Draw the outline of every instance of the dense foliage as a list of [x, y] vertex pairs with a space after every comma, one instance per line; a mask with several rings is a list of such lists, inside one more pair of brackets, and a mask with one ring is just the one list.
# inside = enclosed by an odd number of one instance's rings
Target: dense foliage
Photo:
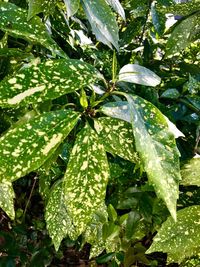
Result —
[[195, 0], [178, 4], [170, 0], [151, 1], [147, 0], [54, 0], [50, 1], [34, 0], [0, 0], [0, 202], [0, 222], [0, 266], [70, 266], [87, 262], [86, 266], [97, 266], [103, 264], [107, 266], [198, 266], [200, 262], [200, 150], [199, 146], [200, 134], [200, 0]]

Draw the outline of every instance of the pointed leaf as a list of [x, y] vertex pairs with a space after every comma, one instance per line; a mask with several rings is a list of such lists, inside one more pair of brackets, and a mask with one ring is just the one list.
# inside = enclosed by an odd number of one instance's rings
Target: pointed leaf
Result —
[[28, 0], [29, 4], [28, 14], [28, 18], [26, 19], [30, 20], [33, 17], [41, 12], [45, 12], [43, 13], [48, 14], [53, 10], [54, 10], [56, 3], [57, 0], [50, 0], [52, 1], [46, 0]]
[[168, 39], [166, 46], [166, 56], [175, 55], [173, 54], [178, 53], [185, 49], [195, 38], [195, 35], [200, 32], [199, 14], [198, 13], [188, 17], [182, 21], [177, 25]]
[[107, 3], [121, 16], [125, 21], [126, 17], [125, 19], [125, 13], [123, 8], [120, 2], [118, 1], [120, 0], [106, 0]]
[[95, 128], [98, 134], [101, 141], [104, 145], [106, 151], [110, 153], [115, 155], [115, 154], [123, 158], [132, 162], [137, 162], [138, 160], [138, 156], [134, 148], [134, 139], [132, 129], [130, 123], [121, 120], [115, 119], [108, 117], [103, 117], [96, 120], [95, 121]]
[[133, 96], [126, 94], [125, 95], [129, 103], [122, 101], [118, 103], [108, 104], [101, 109], [106, 114], [112, 117], [116, 117], [132, 123], [133, 129], [133, 133], [135, 140], [136, 150], [141, 158], [144, 168], [148, 175], [149, 180], [153, 185], [158, 196], [164, 200], [168, 208], [174, 219], [176, 218], [176, 201], [178, 197], [178, 183], [180, 179], [179, 158], [179, 152], [176, 146], [174, 136], [171, 130], [168, 120], [158, 109], [149, 102], [137, 96]]
[[198, 206], [192, 206], [182, 209], [177, 212], [177, 220], [176, 224], [170, 216], [165, 223], [164, 221], [161, 228], [157, 234], [154, 238], [153, 243], [146, 253], [150, 253], [154, 252], [161, 251], [168, 254], [168, 263], [175, 262], [180, 263], [183, 259], [188, 258], [199, 253], [200, 249], [200, 205]]
[[50, 195], [47, 206], [46, 207], [45, 218], [49, 234], [52, 239], [56, 251], [58, 250], [61, 242], [63, 238], [67, 236], [68, 229], [70, 229], [70, 231], [73, 231], [73, 226], [71, 222], [65, 205], [63, 192], [62, 183], [60, 180], [57, 184], [55, 184]]
[[101, 77], [99, 73], [95, 68], [88, 64], [78, 60], [67, 60], [61, 59], [59, 60], [49, 60], [36, 66], [32, 66], [29, 68], [24, 69], [20, 71], [11, 77], [6, 77], [0, 84], [0, 106], [5, 107], [10, 107], [19, 105], [23, 105], [31, 103], [42, 102], [45, 100], [57, 98], [67, 93], [72, 92], [88, 85], [96, 80]]
[[83, 7], [87, 17], [91, 25], [93, 31], [96, 36], [97, 39], [112, 48], [112, 44], [118, 51], [118, 43], [119, 39], [118, 32], [118, 28], [115, 17], [113, 13], [110, 8], [105, 1], [106, 0], [83, 0]]
[[46, 30], [45, 25], [41, 21], [39, 17], [35, 16], [29, 21], [26, 20], [28, 15], [26, 10], [22, 9], [11, 3], [4, 2], [0, 2], [0, 29], [6, 32], [10, 35], [18, 38], [22, 38], [35, 44], [39, 44], [47, 48], [54, 53], [62, 57], [67, 58], [67, 55], [60, 49], [56, 43], [50, 36]]
[[185, 164], [183, 166], [181, 170], [181, 174], [182, 178], [181, 183], [182, 184], [186, 186], [188, 186], [195, 185], [200, 186], [200, 158], [192, 158]]
[[72, 16], [78, 11], [80, 3], [80, 0], [64, 0], [65, 6], [66, 4], [68, 18]]
[[14, 202], [13, 200], [15, 196], [14, 191], [12, 185], [13, 184], [7, 181], [2, 182], [4, 183], [0, 183], [0, 208], [2, 208], [7, 214], [10, 218], [10, 219], [14, 220], [15, 216], [14, 206]]
[[58, 111], [54, 111], [43, 114], [34, 118], [30, 121], [28, 123], [20, 125], [15, 128], [11, 129], [4, 135], [0, 139], [0, 178], [3, 182], [6, 181], [13, 181], [21, 177], [38, 168], [51, 156], [58, 146], [64, 139], [74, 127], [79, 117], [79, 114], [72, 111], [62, 110]]
[[77, 237], [86, 229], [87, 225], [92, 219], [94, 212], [97, 211], [104, 201], [105, 196], [106, 192], [106, 187], [109, 175], [109, 169], [106, 154], [103, 146], [98, 139], [98, 136], [94, 130], [87, 124], [83, 129], [82, 129], [77, 138], [70, 157], [66, 173], [64, 179], [65, 195], [65, 199], [68, 211], [71, 218], [72, 218], [73, 224], [76, 227]]
[[142, 66], [135, 64], [129, 64], [122, 67], [119, 73], [119, 81], [123, 81], [149, 86], [157, 86], [161, 81], [160, 77], [150, 70]]

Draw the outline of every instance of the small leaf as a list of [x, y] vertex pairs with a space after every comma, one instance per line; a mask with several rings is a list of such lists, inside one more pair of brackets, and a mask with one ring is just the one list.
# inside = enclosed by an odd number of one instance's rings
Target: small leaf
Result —
[[87, 96], [84, 89], [82, 89], [81, 92], [80, 99], [80, 103], [83, 108], [87, 108], [88, 106]]
[[112, 154], [117, 155], [123, 158], [132, 162], [137, 162], [139, 159], [137, 154], [134, 148], [134, 139], [131, 126], [130, 124], [121, 120], [115, 119], [108, 117], [103, 117], [96, 120], [95, 121], [94, 125], [97, 132], [101, 141], [104, 145], [106, 151]]
[[180, 94], [178, 90], [174, 88], [169, 88], [171, 89], [168, 89], [162, 93], [161, 97], [164, 98], [174, 99], [178, 99], [180, 96]]
[[182, 178], [181, 183], [182, 184], [186, 186], [188, 186], [195, 185], [200, 186], [200, 158], [192, 158], [185, 164], [183, 166], [181, 170], [181, 174]]
[[0, 83], [0, 106], [5, 107], [11, 107], [21, 105], [25, 105], [30, 103], [43, 102], [44, 100], [53, 99], [57, 98], [67, 93], [69, 93], [82, 88], [89, 85], [95, 81], [100, 78], [100, 74], [95, 68], [88, 64], [78, 60], [69, 60], [59, 59], [57, 60], [49, 60], [40, 64], [22, 70], [16, 73], [15, 75], [7, 77]]
[[119, 15], [125, 20], [126, 20], [125, 15], [124, 9], [123, 8], [120, 2], [118, 1], [120, 0], [106, 0], [106, 1]]
[[12, 183], [8, 182], [9, 181], [5, 181], [2, 183], [1, 181], [0, 186], [0, 208], [2, 208], [7, 214], [10, 218], [10, 219], [14, 220], [15, 216], [14, 204], [14, 200], [13, 200], [15, 196], [14, 189], [13, 191]]
[[52, 1], [46, 0], [28, 0], [29, 4], [28, 14], [28, 18], [26, 19], [30, 20], [33, 17], [41, 12], [42, 12], [48, 15], [53, 11], [56, 5], [56, 1], [58, 0], [50, 0]]
[[115, 222], [117, 219], [117, 213], [115, 209], [112, 205], [113, 204], [109, 204], [107, 209], [108, 213], [108, 216], [110, 220], [111, 221]]
[[73, 231], [73, 225], [72, 225], [65, 205], [63, 191], [62, 184], [61, 180], [54, 185], [48, 201], [48, 203], [46, 207], [45, 218], [49, 234], [52, 239], [56, 251], [58, 251], [61, 242], [63, 238], [67, 237], [67, 229], [70, 228], [70, 231]]
[[65, 6], [66, 4], [68, 18], [72, 16], [78, 11], [80, 3], [80, 0], [64, 0]]
[[160, 77], [150, 70], [142, 66], [135, 64], [129, 64], [122, 67], [119, 73], [119, 80], [117, 81], [123, 81], [149, 86], [157, 86], [161, 81]]
[[109, 168], [105, 151], [103, 145], [98, 141], [98, 136], [94, 130], [93, 131], [87, 123], [86, 126], [82, 129], [77, 138], [70, 157], [66, 173], [64, 178], [65, 198], [66, 203], [69, 215], [76, 229], [77, 237], [86, 229], [87, 225], [91, 222], [94, 212], [97, 211], [104, 201], [105, 196], [106, 192], [106, 187], [109, 175]]
[[98, 40], [112, 48], [112, 44], [117, 50], [119, 49], [118, 44], [119, 39], [118, 32], [118, 28], [115, 17], [113, 13], [110, 8], [105, 1], [106, 0], [83, 0], [83, 7], [86, 14], [87, 18], [91, 25], [93, 31], [96, 36], [97, 40]]
[[161, 251], [168, 254], [168, 263], [175, 262], [182, 263], [183, 259], [188, 258], [199, 253], [200, 245], [200, 206], [192, 206], [182, 209], [177, 212], [177, 220], [176, 224], [170, 216], [167, 221], [163, 223], [161, 228], [157, 234], [154, 238], [153, 243], [146, 253], [149, 253]]
[[0, 138], [0, 178], [2, 182], [7, 181], [13, 181], [37, 169], [52, 155], [59, 145], [65, 138], [73, 128], [77, 122], [79, 114], [69, 110], [61, 110], [59, 111], [54, 111], [45, 113], [39, 116], [35, 117], [27, 123], [18, 126], [14, 128], [7, 131], [5, 135]]
[[27, 20], [27, 15], [28, 17], [27, 11], [22, 9], [11, 3], [4, 2], [0, 2], [0, 29], [6, 32], [10, 35], [18, 38], [22, 38], [35, 44], [39, 44], [47, 48], [54, 53], [62, 57], [67, 58], [67, 56], [56, 43], [51, 37], [46, 30], [45, 25], [41, 22], [40, 18], [36, 16], [32, 18], [28, 23]]

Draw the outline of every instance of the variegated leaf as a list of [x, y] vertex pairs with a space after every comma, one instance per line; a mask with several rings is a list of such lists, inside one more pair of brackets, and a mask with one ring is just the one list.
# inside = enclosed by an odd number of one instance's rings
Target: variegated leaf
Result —
[[130, 124], [126, 122], [121, 120], [108, 117], [103, 117], [96, 120], [95, 121], [95, 128], [98, 133], [100, 139], [104, 146], [106, 151], [112, 154], [117, 155], [123, 158], [132, 162], [137, 162], [139, 159], [134, 147], [134, 139], [131, 125]]
[[63, 190], [62, 185], [62, 181], [59, 181], [58, 183], [54, 185], [50, 194], [46, 208], [45, 217], [46, 222], [48, 231], [50, 236], [52, 239], [56, 251], [58, 250], [61, 242], [63, 238], [67, 237], [68, 228], [72, 233], [73, 231], [73, 226], [69, 217], [64, 200]]
[[58, 111], [54, 111], [43, 114], [39, 116], [35, 117], [27, 123], [20, 125], [15, 128], [10, 129], [7, 133], [0, 138], [0, 179], [2, 182], [9, 181], [13, 181], [21, 177], [38, 168], [51, 156], [58, 146], [74, 127], [79, 117], [78, 113], [71, 111], [63, 110]]
[[15, 216], [14, 203], [13, 198], [14, 200], [15, 194], [12, 185], [12, 183], [8, 181], [4, 181], [3, 184], [1, 181], [0, 186], [0, 208], [2, 208], [10, 218], [14, 220]]
[[39, 44], [49, 49], [53, 53], [58, 55], [64, 58], [68, 58], [67, 56], [56, 43], [51, 37], [47, 31], [44, 25], [41, 21], [39, 17], [35, 16], [29, 21], [27, 21], [28, 13], [26, 10], [22, 9], [11, 3], [0, 1], [0, 29], [6, 32], [10, 35], [18, 38], [22, 38], [35, 44]]
[[195, 185], [200, 186], [200, 158], [192, 158], [184, 164], [181, 170], [181, 175], [182, 177], [181, 184], [186, 185], [184, 186], [188, 186]]
[[77, 11], [78, 11], [80, 3], [80, 0], [64, 0], [65, 6], [66, 4], [68, 18], [69, 17], [73, 16]]
[[182, 209], [177, 212], [177, 220], [176, 224], [170, 216], [163, 224], [161, 228], [157, 234], [154, 238], [153, 243], [147, 251], [149, 253], [161, 251], [167, 253], [168, 259], [167, 257], [168, 263], [175, 262], [180, 263], [186, 258], [197, 255], [200, 256], [199, 251], [200, 253], [200, 205], [192, 206]]
[[6, 77], [0, 84], [0, 106], [5, 107], [13, 107], [13, 106], [29, 104], [30, 103], [41, 102], [45, 100], [57, 98], [67, 93], [72, 92], [90, 84], [101, 77], [99, 73], [95, 68], [88, 64], [78, 60], [67, 60], [62, 59], [58, 60], [49, 60], [36, 66], [32, 66], [29, 68], [24, 69], [20, 71], [11, 77]]
[[28, 16], [28, 20], [29, 20], [34, 16], [40, 13], [40, 12], [44, 12], [45, 14], [49, 14], [51, 10], [52, 11], [53, 11], [56, 5], [57, 0], [50, 0], [52, 1], [46, 0], [28, 0], [29, 5]]
[[106, 153], [103, 146], [98, 139], [98, 136], [94, 130], [87, 124], [79, 133], [72, 151], [70, 157], [66, 173], [64, 178], [65, 198], [66, 203], [69, 214], [72, 220], [73, 224], [76, 228], [77, 237], [86, 229], [87, 225], [92, 219], [94, 212], [98, 210], [104, 200], [106, 192], [106, 187], [109, 175], [109, 168], [107, 160]]
[[102, 111], [109, 116], [121, 119], [132, 123], [133, 133], [135, 139], [136, 151], [138, 152], [148, 176], [149, 180], [153, 185], [158, 196], [163, 199], [174, 219], [176, 219], [176, 203], [178, 196], [178, 184], [180, 180], [179, 152], [176, 146], [174, 134], [171, 129], [171, 124], [161, 112], [151, 103], [139, 97], [126, 94], [124, 94], [128, 100], [128, 104], [126, 101], [116, 102], [109, 106], [108, 104], [102, 108]]

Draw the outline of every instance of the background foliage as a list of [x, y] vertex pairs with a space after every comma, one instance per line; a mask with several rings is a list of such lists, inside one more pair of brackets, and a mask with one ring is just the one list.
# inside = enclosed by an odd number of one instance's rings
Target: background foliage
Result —
[[177, 3], [170, 0], [159, 0], [155, 1], [139, 0], [63, 0], [44, 1], [38, 0], [0, 1], [0, 197], [0, 266], [144, 266], [200, 266], [200, 171], [199, 149], [200, 127], [200, 41], [200, 1], [196, 0], [183, 3]]

